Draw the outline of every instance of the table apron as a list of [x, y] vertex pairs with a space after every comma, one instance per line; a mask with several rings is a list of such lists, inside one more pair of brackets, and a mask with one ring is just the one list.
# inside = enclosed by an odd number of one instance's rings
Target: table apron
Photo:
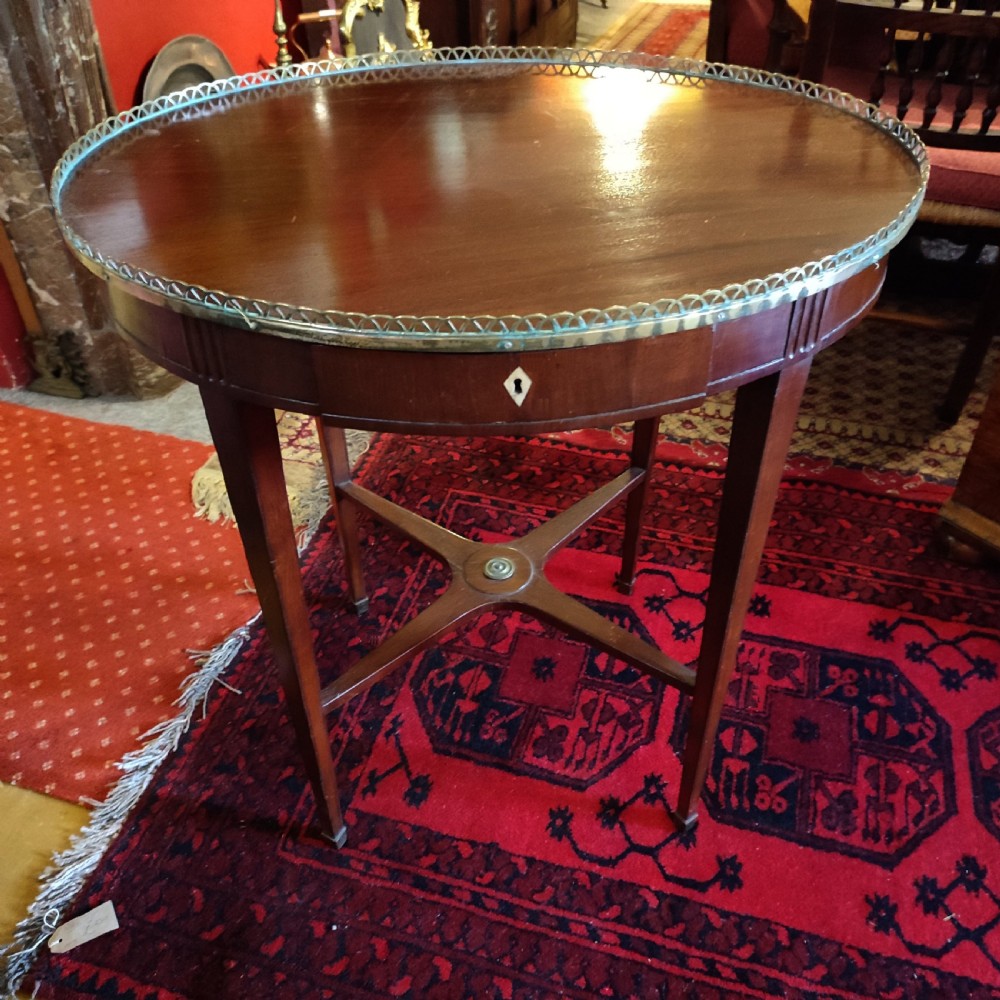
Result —
[[747, 383], [828, 346], [849, 330], [874, 303], [882, 284], [885, 269], [875, 264], [829, 289], [747, 316], [654, 337], [571, 348], [484, 353], [358, 348], [297, 339], [186, 315], [136, 297], [128, 285], [110, 284], [110, 305], [120, 334], [146, 357], [186, 380], [214, 387], [258, 405], [324, 415], [340, 425], [366, 429], [452, 433], [490, 432], [525, 433], [592, 426], [689, 408], [708, 395]]

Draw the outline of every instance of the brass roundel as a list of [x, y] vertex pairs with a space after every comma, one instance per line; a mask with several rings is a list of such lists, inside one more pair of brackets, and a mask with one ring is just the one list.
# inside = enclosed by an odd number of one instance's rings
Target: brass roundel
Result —
[[502, 581], [510, 579], [514, 575], [515, 569], [515, 564], [513, 560], [505, 556], [495, 556], [487, 560], [483, 567], [483, 575], [491, 580], [498, 581]]

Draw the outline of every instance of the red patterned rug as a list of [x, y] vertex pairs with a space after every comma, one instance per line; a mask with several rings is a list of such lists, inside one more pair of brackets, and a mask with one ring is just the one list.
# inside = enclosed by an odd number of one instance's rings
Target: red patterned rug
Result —
[[596, 41], [593, 47], [597, 49], [644, 52], [652, 55], [673, 56], [704, 59], [709, 9], [709, 4], [681, 4], [637, 3], [631, 7], [625, 17]]
[[[936, 557], [931, 536], [944, 489], [930, 486], [890, 496], [857, 473], [791, 470], [781, 493], [696, 832], [679, 836], [668, 824], [686, 718], [684, 700], [643, 675], [517, 614], [487, 614], [332, 716], [331, 732], [349, 827], [348, 845], [339, 852], [321, 843], [262, 634], [255, 630], [177, 753], [165, 764], [64, 918], [112, 899], [122, 928], [63, 955], [41, 952], [26, 984], [41, 997], [496, 998], [597, 997], [997, 997], [1000, 993], [1000, 578]], [[361, 465], [364, 484], [474, 538], [524, 532], [622, 469], [622, 458], [601, 435], [551, 440], [377, 440]], [[612, 510], [550, 565], [552, 581], [687, 663], [695, 656], [721, 473], [677, 445], [664, 447], [636, 593], [625, 599], [612, 590], [622, 515]], [[335, 533], [323, 528], [305, 558], [322, 667], [330, 678], [444, 587], [444, 570], [411, 544], [367, 521], [363, 529], [373, 607], [361, 622], [347, 613]], [[29, 947], [44, 936], [40, 915], [19, 937]]]
[[105, 797], [123, 755], [138, 748], [141, 734], [175, 716], [183, 679], [194, 672], [196, 651], [209, 650], [259, 610], [255, 597], [245, 591], [248, 572], [237, 532], [196, 519], [191, 508], [190, 477], [211, 451], [207, 445], [65, 417], [32, 408], [0, 403], [0, 473], [4, 529], [0, 536], [0, 771], [2, 781], [72, 801]]

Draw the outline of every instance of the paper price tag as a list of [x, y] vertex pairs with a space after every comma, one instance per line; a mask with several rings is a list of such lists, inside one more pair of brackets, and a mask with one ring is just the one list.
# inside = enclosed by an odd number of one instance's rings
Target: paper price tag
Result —
[[48, 940], [48, 946], [51, 952], [61, 954], [111, 931], [118, 929], [119, 925], [113, 903], [109, 900], [87, 912], [67, 921], [56, 929]]

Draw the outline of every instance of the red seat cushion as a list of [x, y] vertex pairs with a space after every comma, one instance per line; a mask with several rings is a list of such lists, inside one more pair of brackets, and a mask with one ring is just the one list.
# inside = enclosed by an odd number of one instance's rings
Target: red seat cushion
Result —
[[[1000, 152], [977, 152], [928, 146], [931, 171], [926, 197], [930, 200], [985, 209], [1000, 210]], [[858, 70], [830, 67], [824, 77], [824, 83], [867, 100], [872, 73], [864, 73]], [[896, 103], [894, 93], [888, 89], [881, 106], [886, 113], [896, 114]], [[950, 109], [943, 101], [938, 119], [943, 125], [949, 121]], [[920, 124], [921, 113], [917, 110], [908, 114], [905, 120], [912, 125]]]
[[931, 169], [926, 198], [931, 200], [1000, 211], [1000, 153], [945, 149], [938, 147], [928, 147]]

